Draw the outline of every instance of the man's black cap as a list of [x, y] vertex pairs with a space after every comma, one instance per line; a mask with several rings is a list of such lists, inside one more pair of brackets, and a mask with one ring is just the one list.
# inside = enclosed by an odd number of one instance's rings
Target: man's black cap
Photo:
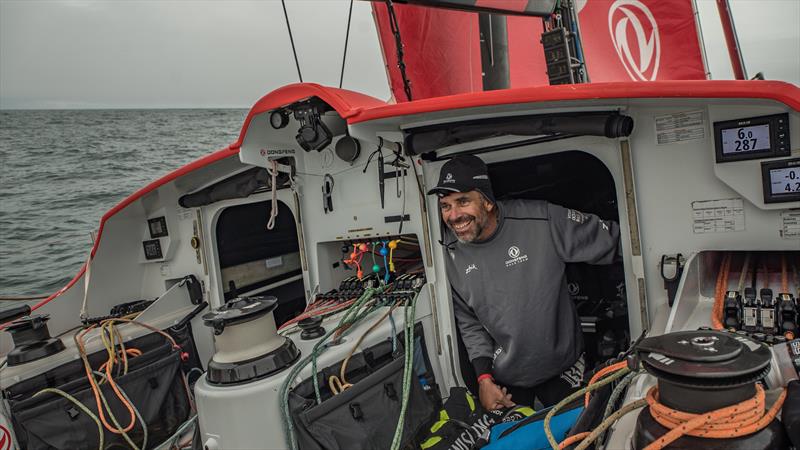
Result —
[[428, 195], [432, 194], [447, 195], [453, 192], [467, 192], [475, 190], [480, 192], [490, 201], [495, 202], [486, 164], [479, 157], [472, 155], [459, 155], [450, 160], [441, 167], [439, 179], [437, 186], [427, 192]]

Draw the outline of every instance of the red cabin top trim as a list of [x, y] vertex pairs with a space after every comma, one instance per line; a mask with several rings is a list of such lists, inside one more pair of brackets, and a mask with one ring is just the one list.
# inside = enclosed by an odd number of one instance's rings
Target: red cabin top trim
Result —
[[603, 99], [667, 98], [758, 98], [778, 101], [795, 110], [800, 111], [800, 88], [789, 83], [778, 81], [766, 81], [752, 80], [742, 81], [722, 80], [718, 81], [696, 80], [680, 81], [632, 82], [617, 82], [531, 87], [461, 94], [369, 108], [347, 117], [351, 124], [392, 117], [448, 110], [509, 104], [557, 101]]

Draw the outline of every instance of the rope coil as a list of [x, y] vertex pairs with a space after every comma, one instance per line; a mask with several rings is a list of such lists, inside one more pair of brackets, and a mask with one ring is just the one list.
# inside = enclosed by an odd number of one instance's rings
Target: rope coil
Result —
[[695, 414], [674, 410], [660, 403], [658, 397], [658, 389], [655, 385], [647, 392], [646, 401], [650, 408], [650, 413], [657, 422], [671, 431], [647, 446], [645, 450], [660, 450], [684, 435], [707, 438], [735, 438], [755, 433], [766, 427], [776, 417], [782, 406], [787, 394], [785, 388], [770, 409], [765, 412], [765, 392], [761, 384], [756, 384], [756, 393], [754, 397], [733, 405], [701, 414]]

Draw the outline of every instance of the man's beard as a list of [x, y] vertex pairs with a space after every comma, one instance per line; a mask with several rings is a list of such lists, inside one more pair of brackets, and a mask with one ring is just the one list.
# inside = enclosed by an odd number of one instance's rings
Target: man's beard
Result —
[[[470, 243], [476, 241], [478, 237], [482, 234], [488, 223], [488, 212], [483, 209], [478, 217], [466, 214], [446, 223], [460, 243]], [[455, 225], [472, 221], [468, 228], [469, 232], [465, 234], [460, 234], [456, 232]]]

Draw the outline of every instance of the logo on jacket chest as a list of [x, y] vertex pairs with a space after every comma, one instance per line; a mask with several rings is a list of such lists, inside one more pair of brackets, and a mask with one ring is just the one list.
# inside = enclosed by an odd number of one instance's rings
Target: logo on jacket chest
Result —
[[478, 270], [478, 268], [476, 264], [470, 264], [465, 270], [465, 274], [467, 274], [467, 275], [471, 272], [475, 270]]
[[512, 245], [508, 250], [508, 255], [511, 259], [505, 261], [506, 267], [510, 267], [527, 261], [529, 256], [526, 254], [520, 254], [522, 253], [518, 246]]

